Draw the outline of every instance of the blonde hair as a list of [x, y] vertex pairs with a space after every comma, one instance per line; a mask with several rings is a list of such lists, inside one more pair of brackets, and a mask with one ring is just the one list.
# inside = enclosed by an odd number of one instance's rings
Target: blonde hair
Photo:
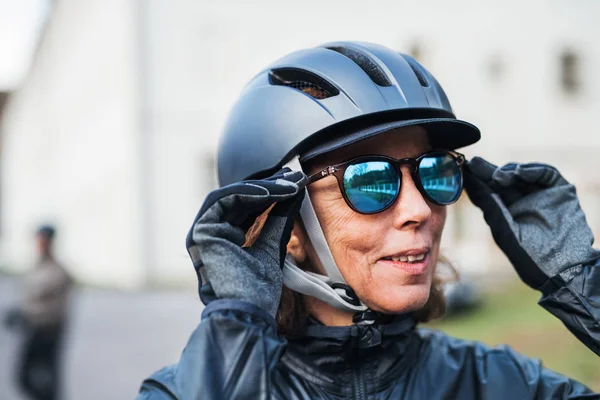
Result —
[[[283, 288], [280, 302], [276, 317], [277, 326], [279, 334], [289, 338], [299, 337], [302, 336], [308, 320], [309, 315], [304, 302], [304, 295], [294, 291], [284, 286]], [[438, 263], [436, 267], [436, 272], [433, 278], [429, 297], [424, 307], [414, 313], [415, 320], [418, 322], [427, 322], [433, 319], [443, 316], [445, 309], [445, 299], [443, 289], [443, 285], [448, 282], [458, 280], [458, 272], [445, 256], [441, 255], [438, 258]], [[257, 218], [246, 234], [246, 239], [243, 247], [251, 247], [258, 237], [265, 223], [269, 213], [273, 205]], [[308, 261], [297, 265], [304, 270], [311, 272], [317, 272], [314, 267]], [[442, 274], [439, 268], [442, 265], [447, 268], [449, 275]]]

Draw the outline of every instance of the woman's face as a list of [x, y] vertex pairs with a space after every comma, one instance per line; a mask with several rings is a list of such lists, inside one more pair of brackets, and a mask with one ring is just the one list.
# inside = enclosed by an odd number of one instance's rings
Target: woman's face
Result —
[[[331, 176], [318, 181], [308, 187], [311, 200], [335, 260], [345, 280], [368, 307], [374, 310], [387, 313], [398, 313], [421, 309], [428, 299], [439, 251], [440, 240], [446, 217], [446, 207], [435, 205], [425, 200], [413, 181], [409, 165], [403, 165], [402, 169], [402, 183], [399, 196], [392, 206], [381, 213], [369, 215], [359, 214], [349, 207], [342, 196], [336, 178]], [[425, 131], [422, 127], [407, 127], [379, 135], [328, 154], [311, 166], [309, 173], [362, 155], [383, 155], [395, 158], [415, 158], [431, 149]], [[321, 266], [312, 250], [306, 253], [313, 266]], [[412, 262], [407, 262], [408, 256], [418, 259]]]

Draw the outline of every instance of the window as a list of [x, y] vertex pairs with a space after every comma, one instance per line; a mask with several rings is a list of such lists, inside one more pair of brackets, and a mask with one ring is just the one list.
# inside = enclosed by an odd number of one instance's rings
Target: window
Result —
[[574, 94], [578, 92], [581, 86], [580, 77], [580, 60], [577, 54], [571, 50], [565, 50], [560, 56], [560, 82], [563, 92], [570, 94]]
[[206, 182], [206, 187], [202, 189], [210, 191], [218, 188], [217, 166], [216, 155], [212, 152], [208, 151], [203, 153], [201, 157], [201, 172], [204, 176], [203, 181]]
[[495, 82], [499, 82], [502, 78], [505, 72], [505, 65], [504, 60], [500, 54], [498, 53], [489, 58], [487, 65], [488, 73], [491, 81]]
[[413, 57], [416, 61], [422, 62], [423, 55], [423, 51], [422, 47], [419, 42], [414, 42], [409, 48], [408, 54]]
[[2, 117], [4, 106], [8, 97], [8, 93], [6, 92], [1, 92], [0, 90], [0, 122]]

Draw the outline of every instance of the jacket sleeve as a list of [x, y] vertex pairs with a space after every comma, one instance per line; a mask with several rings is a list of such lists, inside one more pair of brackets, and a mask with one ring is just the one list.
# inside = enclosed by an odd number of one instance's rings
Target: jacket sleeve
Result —
[[212, 301], [204, 310], [201, 322], [191, 336], [177, 365], [165, 368], [144, 381], [137, 400], [180, 399], [218, 399], [241, 398], [266, 399], [270, 397], [272, 372], [284, 351], [285, 341], [277, 335], [275, 321], [268, 313], [256, 306], [240, 300], [224, 299]]
[[568, 377], [544, 367], [539, 359], [532, 359], [516, 352], [508, 346], [500, 346], [487, 352], [483, 358], [484, 362], [479, 365], [480, 371], [480, 379], [488, 377], [482, 380], [485, 384], [482, 398], [499, 398], [498, 393], [512, 394], [520, 393], [521, 395], [528, 393], [526, 397], [516, 396], [520, 398], [543, 399], [598, 399], [598, 394], [593, 393], [590, 389], [581, 383]]
[[582, 383], [544, 367], [539, 359], [531, 358], [517, 352], [509, 346], [502, 345], [491, 348], [483, 343], [450, 337], [442, 332], [420, 329], [421, 334], [424, 340], [416, 372], [426, 382], [436, 381], [436, 385], [426, 385], [427, 395], [422, 398], [483, 399], [600, 399], [599, 395], [594, 393]]
[[539, 304], [562, 321], [567, 328], [583, 343], [600, 357], [600, 259], [593, 264], [585, 266], [579, 266], [549, 280], [542, 288], [542, 295]]

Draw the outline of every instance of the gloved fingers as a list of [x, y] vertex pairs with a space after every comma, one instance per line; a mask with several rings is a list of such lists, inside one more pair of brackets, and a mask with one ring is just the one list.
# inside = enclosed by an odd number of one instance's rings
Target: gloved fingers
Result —
[[555, 168], [544, 164], [516, 164], [512, 163], [502, 167], [495, 171], [490, 182], [490, 187], [499, 194], [506, 205], [510, 206], [517, 201], [521, 200], [534, 193], [551, 188], [569, 185]]
[[286, 167], [267, 179], [259, 180], [253, 180], [236, 183], [214, 191], [210, 193], [196, 217], [186, 239], [186, 247], [195, 267], [199, 268], [202, 263], [202, 254], [206, 252], [206, 244], [213, 242], [216, 238], [221, 244], [219, 248], [226, 246], [229, 250], [240, 248], [245, 241], [245, 232], [258, 216], [273, 204], [297, 197], [298, 193], [303, 192], [307, 181], [306, 175], [301, 172], [295, 172]]
[[291, 232], [294, 226], [295, 218], [298, 214], [305, 195], [304, 188], [296, 197], [277, 203], [270, 212], [264, 225], [258, 237], [251, 248], [248, 251], [252, 253], [259, 249], [266, 251], [282, 266], [286, 255], [286, 248], [291, 236]]
[[475, 157], [467, 163], [467, 171], [466, 176], [470, 173], [476, 176], [491, 188], [495, 192], [503, 196], [505, 192], [514, 192], [509, 194], [510, 197], [518, 196], [519, 192], [523, 194], [530, 190], [530, 186], [516, 173], [520, 164], [510, 163], [500, 167], [490, 163], [479, 157]]
[[288, 168], [284, 168], [274, 175], [268, 178], [260, 180], [252, 180], [235, 183], [211, 192], [207, 197], [196, 219], [204, 223], [211, 222], [227, 221], [233, 225], [241, 226], [250, 220], [250, 224], [259, 215], [274, 203], [294, 197], [307, 183], [307, 176], [299, 171], [292, 171]]
[[[489, 197], [493, 193], [499, 194], [506, 205], [509, 205], [523, 196], [520, 188], [514, 187], [499, 187], [499, 185], [494, 184], [493, 177], [500, 169], [498, 167], [479, 157], [475, 157], [468, 162], [464, 171], [464, 186], [471, 201], [480, 208], [485, 207], [486, 204], [490, 204]], [[512, 166], [509, 165], [504, 167], [505, 169], [505, 175]]]
[[[302, 171], [292, 171], [286, 167], [273, 176], [264, 181], [250, 181], [246, 184], [255, 185], [260, 185], [269, 191], [268, 197], [264, 202], [259, 199], [248, 204], [247, 213], [229, 213], [232, 217], [227, 219], [233, 224], [241, 226], [246, 232], [254, 222], [258, 216], [264, 212], [275, 203], [284, 202], [290, 199], [295, 199], [299, 197], [299, 193], [303, 193], [308, 180], [307, 176]], [[252, 207], [254, 203], [256, 206]]]
[[[507, 207], [504, 203], [499, 195], [488, 186], [488, 184], [473, 174], [465, 174], [464, 179], [464, 185], [468, 196], [472, 203], [482, 210], [485, 219], [495, 238], [499, 237], [501, 242], [504, 235], [503, 230], [514, 225], [514, 221]], [[514, 231], [509, 233], [514, 235]]]
[[296, 195], [286, 200], [281, 201], [277, 203], [273, 208], [269, 214], [269, 216], [279, 217], [292, 218], [298, 215], [301, 205], [305, 198], [306, 194], [306, 189], [302, 188]]
[[497, 190], [510, 187], [517, 188], [526, 193], [536, 191], [540, 189], [561, 185], [568, 184], [555, 167], [546, 164], [538, 163], [533, 163], [521, 164], [511, 163], [495, 170], [490, 180], [490, 185]]
[[[529, 194], [550, 187], [568, 184], [555, 168], [546, 164], [534, 163], [524, 164], [510, 163], [499, 168], [483, 159], [479, 157], [475, 157], [468, 162], [464, 171], [465, 182], [472, 176], [476, 177], [501, 197], [505, 205], [509, 206]], [[467, 182], [464, 187], [468, 189]]]
[[250, 180], [239, 182], [242, 184], [253, 187], [265, 188], [269, 193], [272, 196], [295, 194], [301, 189], [305, 187], [308, 179], [304, 173], [300, 171], [292, 171], [289, 167], [285, 167], [270, 177], [258, 180]]
[[562, 176], [558, 170], [554, 167], [546, 164], [536, 163], [530, 163], [526, 164], [519, 164], [513, 173], [524, 182], [544, 188], [569, 184]]
[[490, 186], [494, 192], [498, 194], [503, 203], [508, 207], [529, 194], [540, 190], [540, 187], [526, 182], [515, 173], [518, 168], [519, 164], [514, 163], [510, 163], [495, 171], [489, 183]]
[[473, 175], [485, 182], [490, 182], [494, 173], [498, 168], [497, 166], [480, 157], [473, 157], [472, 159], [466, 162], [464, 170], [464, 175]]
[[[477, 197], [477, 192], [482, 192], [478, 194], [484, 197], [494, 193], [499, 194], [506, 205], [509, 205], [523, 196], [523, 187], [522, 182], [511, 175], [511, 171], [515, 169], [517, 164], [508, 164], [501, 168], [479, 157], [475, 157], [468, 162], [464, 171], [465, 188], [472, 201]], [[496, 183], [494, 178], [500, 172], [503, 178], [508, 179], [512, 177], [513, 185], [509, 185], [503, 186]], [[486, 185], [489, 190], [482, 190]]]
[[[274, 194], [278, 194], [278, 189], [282, 189], [286, 187], [292, 187], [303, 188], [306, 186], [308, 179], [306, 175], [301, 171], [293, 171], [289, 168], [285, 167], [270, 177], [260, 180], [254, 180], [246, 181], [244, 182], [260, 185], [267, 185], [273, 182], [275, 185], [270, 192]], [[283, 190], [284, 194], [287, 191]]]
[[493, 172], [488, 169], [487, 163], [485, 160], [479, 159], [485, 163], [480, 165], [484, 168], [481, 168], [477, 165], [475, 170], [467, 166], [463, 175], [463, 182], [465, 190], [471, 202], [485, 212], [490, 206], [494, 206], [494, 204], [490, 202], [490, 197], [493, 191], [487, 183]]

